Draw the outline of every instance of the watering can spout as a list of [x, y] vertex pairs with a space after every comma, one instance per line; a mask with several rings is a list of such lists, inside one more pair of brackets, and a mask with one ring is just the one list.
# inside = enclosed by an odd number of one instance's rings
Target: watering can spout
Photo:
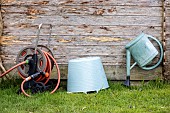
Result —
[[123, 85], [129, 87], [130, 85], [130, 76], [127, 76], [126, 80]]

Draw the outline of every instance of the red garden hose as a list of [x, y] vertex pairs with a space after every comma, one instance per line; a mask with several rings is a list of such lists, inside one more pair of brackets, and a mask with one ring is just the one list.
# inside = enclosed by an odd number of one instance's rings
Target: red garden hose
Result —
[[[37, 38], [35, 46], [31, 47], [26, 47], [21, 50], [18, 55], [16, 60], [18, 64], [11, 68], [7, 71], [1, 75], [0, 74], [0, 78], [4, 76], [6, 74], [13, 70], [13, 69], [18, 68], [18, 73], [21, 78], [24, 79], [22, 83], [21, 84], [21, 90], [23, 93], [25, 95], [29, 97], [31, 96], [25, 92], [25, 89], [28, 87], [24, 87], [24, 83], [30, 80], [33, 80], [34, 83], [35, 81], [35, 84], [39, 82], [43, 84], [41, 85], [46, 85], [50, 79], [52, 68], [53, 70], [53, 66], [55, 63], [58, 75], [58, 79], [57, 83], [55, 87], [50, 93], [51, 94], [55, 92], [58, 88], [60, 83], [60, 71], [57, 63], [53, 56], [53, 55], [49, 48], [45, 46], [39, 45], [38, 45], [40, 30], [42, 26], [42, 24], [40, 24], [38, 30]], [[50, 33], [48, 41], [48, 47], [49, 45], [50, 38], [51, 36], [52, 26], [50, 23]], [[29, 66], [29, 71], [27, 72], [25, 72], [26, 70], [27, 69], [25, 64], [28, 64]], [[39, 60], [38, 58], [38, 55], [40, 55], [40, 56]], [[41, 50], [43, 48], [46, 50]], [[40, 47], [41, 49], [37, 48]], [[21, 60], [19, 59], [20, 57], [21, 59]], [[30, 74], [31, 71], [31, 76]], [[33, 81], [29, 81], [31, 82]], [[49, 52], [46, 52], [47, 51]], [[24, 60], [26, 61], [23, 61]], [[35, 64], [36, 63], [38, 64]]]
[[5, 72], [1, 75], [0, 74], [0, 78], [7, 74], [14, 69], [22, 65], [27, 63], [29, 61], [25, 60], [27, 61], [24, 61], [14, 66]]
[[52, 92], [51, 90], [51, 94], [55, 92], [58, 88], [60, 83], [60, 71], [58, 65], [56, 61], [52, 56], [51, 54], [47, 53], [48, 55], [54, 62], [55, 63], [58, 74], [58, 81], [55, 88], [54, 88]]
[[[60, 71], [58, 65], [56, 61], [51, 54], [42, 50], [43, 53], [47, 61], [46, 66], [46, 67], [43, 71], [45, 72], [45, 76], [40, 75], [36, 80], [37, 82], [42, 81], [43, 81], [44, 85], [45, 84], [49, 81], [51, 73], [51, 69], [52, 71], [51, 66], [52, 68], [51, 60], [53, 61], [56, 66], [57, 71], [58, 75], [58, 81], [55, 87], [50, 93], [51, 94], [52, 94], [58, 89], [60, 82]], [[26, 93], [23, 87], [25, 82], [30, 80], [32, 79], [31, 76], [27, 77], [24, 76], [18, 71], [19, 74], [22, 79], [24, 79], [22, 83], [21, 84], [21, 90], [23, 93], [25, 95], [29, 97], [30, 97], [30, 95]], [[27, 61], [24, 61], [18, 64], [11, 68], [7, 71], [1, 75], [0, 74], [0, 78], [4, 76], [4, 75], [8, 73], [14, 69], [25, 64], [29, 62], [29, 60], [25, 60]]]
[[27, 95], [25, 96], [30, 97], [30, 95], [26, 93], [23, 87], [24, 83], [27, 81], [31, 80], [31, 77], [27, 77], [26, 80], [25, 78], [21, 84], [21, 89], [24, 95]]
[[[44, 84], [46, 84], [48, 81], [50, 77], [51, 73], [51, 64], [50, 57], [54, 63], [56, 66], [56, 67], [58, 74], [58, 81], [55, 87], [50, 93], [51, 94], [52, 94], [58, 89], [60, 82], [60, 71], [58, 65], [56, 61], [51, 54], [48, 53], [44, 51], [43, 52], [47, 59], [47, 66], [48, 64], [46, 71], [47, 71], [46, 74], [47, 78], [45, 78], [46, 80]], [[31, 77], [26, 77], [28, 78], [25, 78], [21, 85], [21, 89], [24, 95], [28, 96], [29, 97], [32, 95], [27, 94], [24, 89], [23, 87], [25, 82], [31, 80]], [[41, 78], [37, 81], [41, 80], [39, 81], [44, 80], [44, 77]]]

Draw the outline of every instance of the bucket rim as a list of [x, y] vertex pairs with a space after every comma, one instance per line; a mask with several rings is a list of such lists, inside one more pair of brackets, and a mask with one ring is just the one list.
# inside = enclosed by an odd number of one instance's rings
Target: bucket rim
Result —
[[142, 33], [141, 34], [137, 36], [138, 37], [134, 39], [128, 43], [125, 47], [127, 49], [131, 47], [132, 46], [142, 38], [142, 37], [146, 34]]

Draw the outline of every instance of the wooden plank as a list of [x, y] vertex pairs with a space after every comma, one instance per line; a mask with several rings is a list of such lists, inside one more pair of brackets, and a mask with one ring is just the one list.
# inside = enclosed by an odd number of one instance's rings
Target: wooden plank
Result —
[[170, 29], [169, 31], [170, 25], [170, 17], [166, 17], [165, 20], [166, 18], [166, 33], [167, 35], [170, 34]]
[[165, 39], [166, 46], [166, 48], [169, 52], [170, 46], [170, 35], [169, 38], [166, 34], [166, 41]]
[[[3, 25], [1, 13], [1, 5], [0, 8], [0, 37], [2, 35], [3, 27]], [[1, 38], [0, 40], [0, 45], [1, 43]]]
[[[67, 54], [61, 55], [64, 53], [60, 53], [60, 55], [56, 55], [54, 54], [55, 59], [57, 60], [58, 64], [65, 65], [63, 64], [68, 65], [68, 61], [72, 59], [80, 58], [91, 57], [96, 57], [96, 56], [101, 58], [103, 62], [103, 65], [108, 66], [127, 66], [125, 65], [126, 63], [126, 56], [122, 54], [118, 55], [114, 54], [110, 55], [100, 55], [94, 54], [96, 55], [88, 54], [89, 55], [85, 54], [86, 55], [81, 54], [77, 55], [78, 54], [74, 55]], [[3, 60], [3, 63], [8, 63], [15, 62], [16, 60], [16, 58], [17, 54], [15, 53], [16, 54], [8, 55], [0, 55]], [[149, 65], [152, 66], [156, 64], [159, 58], [156, 58], [156, 60], [155, 58], [153, 62], [152, 60], [152, 64]], [[132, 58], [131, 64], [131, 66], [134, 62]]]
[[[162, 68], [161, 66], [153, 70], [147, 71], [143, 70], [140, 68], [136, 66], [131, 70], [131, 80], [156, 80], [157, 78], [162, 79]], [[126, 67], [121, 65], [122, 66], [116, 66], [112, 65], [114, 66], [104, 66], [105, 72], [108, 79], [109, 80], [125, 80], [126, 78]], [[68, 70], [68, 66], [66, 65], [59, 65], [60, 70], [61, 74], [61, 79], [67, 79]], [[55, 68], [54, 68], [52, 72], [52, 78], [57, 78], [57, 72]], [[6, 63], [5, 65], [6, 69], [9, 69], [13, 64]]]
[[[52, 39], [52, 42], [50, 47], [54, 54], [54, 56], [60, 64], [67, 64], [68, 60], [75, 58], [93, 56], [99, 56], [104, 60], [104, 64], [107, 65], [120, 65], [125, 64], [125, 44], [126, 44], [131, 41], [129, 40], [124, 41], [126, 40], [113, 41], [115, 38], [104, 37], [104, 40], [103, 37], [89, 37], [93, 39], [89, 41], [86, 38], [84, 42], [78, 44], [76, 41], [75, 44], [71, 41], [69, 42], [63, 42], [63, 40], [60, 42], [55, 41], [55, 39]], [[4, 62], [11, 62], [14, 60], [15, 62], [15, 58], [20, 50], [25, 46], [27, 46], [31, 44], [32, 43], [28, 41], [18, 40], [17, 41], [15, 37], [4, 37], [3, 40], [3, 45], [2, 50], [3, 48], [3, 54], [2, 56], [4, 60]], [[39, 44], [40, 44], [44, 45], [45, 43], [44, 39], [42, 39]], [[104, 43], [106, 42], [100, 43], [101, 40], [107, 41], [108, 44]], [[62, 43], [71, 43], [69, 44], [65, 44], [65, 45]], [[114, 39], [113, 40], [110, 42], [110, 39]], [[95, 40], [98, 39], [97, 41]]]
[[[51, 40], [50, 43], [51, 46], [66, 45], [71, 45], [75, 46], [82, 45], [87, 46], [91, 45], [95, 46], [114, 45], [124, 45], [129, 42], [132, 38], [132, 36], [113, 37], [107, 36], [52, 36], [50, 40]], [[26, 45], [35, 44], [36, 38], [38, 36], [3, 36], [2, 39], [2, 44], [5, 45]], [[48, 40], [48, 36], [40, 36], [39, 44], [41, 44], [46, 45]]]
[[166, 53], [165, 56], [166, 62], [170, 62], [170, 48], [167, 48], [166, 52], [164, 53]]
[[168, 7], [170, 7], [170, 0], [165, 0], [165, 5], [166, 9]]
[[[170, 29], [169, 31], [170, 27], [170, 0], [166, 0], [165, 3], [166, 7], [165, 5], [165, 10], [166, 18], [165, 16], [166, 26], [166, 40], [167, 48], [169, 49], [170, 47], [169, 43], [170, 35]], [[167, 50], [169, 51], [170, 51], [170, 50]]]
[[170, 1], [167, 1], [166, 3], [167, 7], [166, 5], [166, 11], [165, 9], [166, 13], [165, 11], [166, 17], [165, 16], [166, 28], [166, 37], [167, 43], [166, 41], [167, 45], [167, 48], [170, 48], [169, 42], [170, 36], [170, 29], [169, 31], [170, 27], [170, 4], [169, 6], [170, 2]]
[[[159, 67], [153, 70], [146, 71], [136, 66], [131, 70], [131, 80], [153, 80], [158, 78], [162, 79], [162, 67]], [[125, 80], [126, 78], [126, 67], [124, 66], [105, 66], [104, 69], [105, 67], [105, 72], [108, 79], [113, 80]]]
[[105, 16], [108, 15], [121, 16], [119, 15], [127, 16], [132, 15], [137, 16], [135, 15], [144, 16], [162, 16], [162, 7], [148, 7], [130, 6], [3, 6], [2, 5], [3, 13], [8, 14], [12, 14], [16, 13], [19, 14], [36, 15], [44, 15], [48, 16], [57, 15], [101, 15]]
[[[170, 16], [168, 17], [169, 16], [165, 17], [166, 23], [166, 27], [169, 27], [170, 25]], [[168, 30], [167, 29], [167, 31], [168, 31]]]
[[166, 26], [165, 31], [165, 44], [166, 46], [164, 54], [164, 64], [163, 62], [164, 66], [163, 64], [164, 68], [163, 66], [164, 71], [163, 75], [165, 80], [170, 80], [170, 75], [169, 77], [170, 73], [170, 64], [169, 66], [170, 58], [170, 31], [169, 33], [170, 25], [170, 7], [169, 9], [170, 5], [170, 0], [165, 0], [165, 17], [166, 15], [165, 20], [165, 28]]
[[[109, 55], [105, 56], [107, 55], [70, 55], [64, 54], [66, 55], [55, 55], [55, 59], [57, 60], [58, 64], [65, 65], [63, 64], [68, 65], [68, 61], [72, 59], [78, 58], [91, 57], [96, 57], [96, 56], [101, 58], [103, 61], [103, 65], [116, 65], [118, 66], [125, 65], [125, 58], [124, 57], [126, 56], [121, 55], [117, 55], [113, 56]], [[3, 63], [9, 63], [17, 61], [16, 60], [16, 56], [18, 55], [1, 55], [1, 56], [3, 59]], [[124, 59], [122, 59], [123, 57]]]
[[[161, 26], [124, 26], [96, 26], [81, 24], [83, 25], [73, 26], [60, 26], [54, 25], [52, 29], [52, 35], [65, 35], [63, 36], [70, 35], [68, 36], [73, 35], [103, 35], [107, 36], [111, 35], [116, 36], [125, 36], [134, 35], [134, 36], [141, 33], [142, 32], [144, 32], [148, 34], [152, 34], [152, 35], [157, 37], [161, 37], [162, 30]], [[26, 24], [19, 24], [17, 25], [9, 25], [5, 26], [4, 31], [3, 29], [3, 34], [6, 35], [22, 36], [31, 35], [36, 35], [37, 33], [38, 25]], [[49, 33], [49, 25], [44, 25], [42, 28], [40, 36], [41, 35], [48, 35]]]
[[98, 25], [102, 26], [107, 25], [115, 25], [127, 26], [131, 25], [148, 26], [160, 26], [162, 22], [162, 18], [158, 17], [137, 16], [126, 16], [126, 18], [123, 16], [94, 16], [96, 15], [88, 16], [73, 16], [75, 15], [69, 16], [58, 16], [60, 15], [52, 16], [28, 16], [24, 14], [5, 14], [7, 15], [3, 15], [3, 19], [6, 20], [4, 23], [5, 26], [9, 25], [26, 24], [40, 24], [40, 23], [56, 25], [80, 25], [84, 24], [93, 25]]
[[166, 0], [165, 3], [165, 17], [166, 15], [165, 19], [166, 25], [165, 24], [166, 28], [166, 39], [169, 39], [170, 37], [170, 30], [169, 32], [170, 26], [170, 0]]
[[165, 10], [166, 16], [166, 17], [170, 17], [170, 6], [168, 8], [167, 6]]
[[[135, 36], [119, 36], [121, 37], [113, 36], [52, 36], [50, 40], [50, 47], [51, 45], [54, 49], [54, 46], [59, 46], [61, 45], [66, 46], [64, 45], [71, 46], [80, 46], [78, 45], [85, 46], [118, 46], [124, 46], [132, 40], [137, 37], [137, 35]], [[2, 44], [5, 45], [9, 45], [7, 46], [14, 45], [21, 45], [21, 46], [25, 45], [29, 45], [33, 44], [34, 45], [36, 40], [36, 36], [3, 36], [2, 39]], [[39, 44], [41, 44], [46, 45], [48, 40], [48, 36], [40, 36]], [[161, 37], [155, 37], [159, 40], [161, 40]]]
[[[61, 64], [62, 78], [67, 78], [67, 65], [69, 60], [75, 58], [93, 56], [97, 56], [101, 57], [104, 66], [107, 74], [107, 78], [114, 80], [124, 80], [126, 77], [126, 66], [125, 68], [126, 60], [125, 50], [124, 46], [138, 35], [142, 31], [148, 34], [154, 35], [156, 37], [161, 41], [162, 13], [162, 1], [158, 0], [141, 0], [143, 1], [135, 0], [124, 0], [122, 1], [112, 0], [57, 0], [59, 1], [53, 0], [47, 1], [37, 0], [3, 0], [3, 16], [5, 29], [3, 30], [2, 45], [3, 53], [1, 56], [5, 64], [10, 64], [14, 63], [19, 50], [24, 47], [35, 43], [37, 28], [40, 23], [51, 24], [54, 26], [52, 33], [51, 43], [50, 47], [54, 53], [54, 56], [58, 63]], [[159, 75], [160, 79], [162, 75], [162, 68], [160, 65], [157, 69], [149, 71], [145, 71], [140, 69], [136, 67], [131, 70], [132, 80], [148, 80], [157, 78]], [[48, 28], [49, 27], [45, 26], [42, 31], [40, 38], [40, 44], [44, 45], [47, 41]]]
[[165, 69], [164, 76], [165, 80], [170, 80], [170, 75], [169, 77], [170, 73], [170, 64], [169, 66], [170, 58], [170, 45], [166, 50], [164, 54], [165, 54], [165, 58], [164, 61], [165, 59], [164, 66], [164, 71]]
[[[1, 35], [2, 37], [3, 25], [1, 13], [1, 5], [0, 7], [0, 55], [2, 54], [2, 50], [1, 46], [2, 45], [1, 42], [2, 44], [2, 39]], [[3, 66], [2, 61], [0, 56], [0, 76], [2, 73], [3, 68], [2, 70]]]
[[[53, 51], [55, 55], [64, 55], [62, 56], [66, 55], [74, 56], [78, 55], [79, 56], [83, 55], [81, 56], [88, 55], [86, 56], [94, 55], [92, 56], [99, 55], [107, 56], [111, 55], [109, 56], [119, 55], [123, 54], [125, 50], [124, 51], [125, 47], [123, 46], [116, 46], [118, 45], [114, 46], [115, 45], [111, 46], [92, 46], [94, 45], [88, 46], [81, 45], [77, 46], [66, 46], [60, 45], [58, 46], [53, 46]], [[22, 49], [22, 45], [18, 45], [17, 47], [17, 44], [15, 45], [8, 46], [8, 48], [4, 48], [4, 51], [6, 51], [5, 55], [9, 55], [14, 54], [16, 55], [19, 51], [21, 47]], [[14, 49], [11, 49], [12, 48]]]
[[2, 0], [2, 4], [5, 5], [128, 5], [145, 6], [160, 6], [162, 5], [162, 1], [158, 0], [141, 0], [143, 1], [135, 0], [120, 0], [122, 1], [114, 0], [56, 0], [58, 1], [54, 0], [43, 0], [45, 1], [39, 0], [19, 0], [21, 1], [15, 0]]
[[[154, 80], [160, 78], [158, 79], [162, 79], [162, 67], [159, 67], [153, 70], [147, 71], [143, 70], [140, 68], [136, 66], [131, 70], [131, 80]], [[126, 67], [122, 65], [121, 66], [115, 65], [116, 66], [112, 65], [113, 66], [104, 65], [104, 69], [107, 77], [109, 81], [110, 80], [125, 80], [126, 78]], [[63, 79], [67, 79], [68, 70], [68, 66], [66, 65], [67, 66], [63, 65], [59, 65], [61, 73], [61, 78]], [[53, 71], [53, 76], [56, 76], [57, 73], [55, 69]]]

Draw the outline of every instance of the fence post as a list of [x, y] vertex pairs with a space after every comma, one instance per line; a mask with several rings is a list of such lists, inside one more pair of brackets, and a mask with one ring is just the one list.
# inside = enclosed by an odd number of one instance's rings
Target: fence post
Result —
[[165, 50], [164, 55], [164, 61], [163, 65], [164, 71], [163, 69], [164, 80], [170, 80], [170, 36], [168, 30], [169, 30], [170, 20], [169, 22], [170, 17], [168, 15], [170, 12], [170, 10], [168, 10], [170, 7], [170, 0], [162, 0], [164, 1], [163, 6], [163, 33], [164, 41], [163, 39], [164, 47], [164, 52]]
[[[2, 34], [2, 31], [3, 27], [2, 22], [1, 9], [1, 3], [0, 6], [0, 56], [2, 53], [1, 54], [2, 49], [1, 51], [1, 46], [2, 36], [1, 38]], [[0, 59], [0, 75], [1, 73], [1, 69], [3, 66], [2, 65], [1, 56]], [[1, 0], [0, 0], [0, 4], [1, 2]]]
[[[0, 37], [2, 35], [2, 31], [3, 27], [2, 21], [1, 8], [1, 3], [0, 5]], [[0, 4], [1, 2], [1, 0], [0, 0]]]

